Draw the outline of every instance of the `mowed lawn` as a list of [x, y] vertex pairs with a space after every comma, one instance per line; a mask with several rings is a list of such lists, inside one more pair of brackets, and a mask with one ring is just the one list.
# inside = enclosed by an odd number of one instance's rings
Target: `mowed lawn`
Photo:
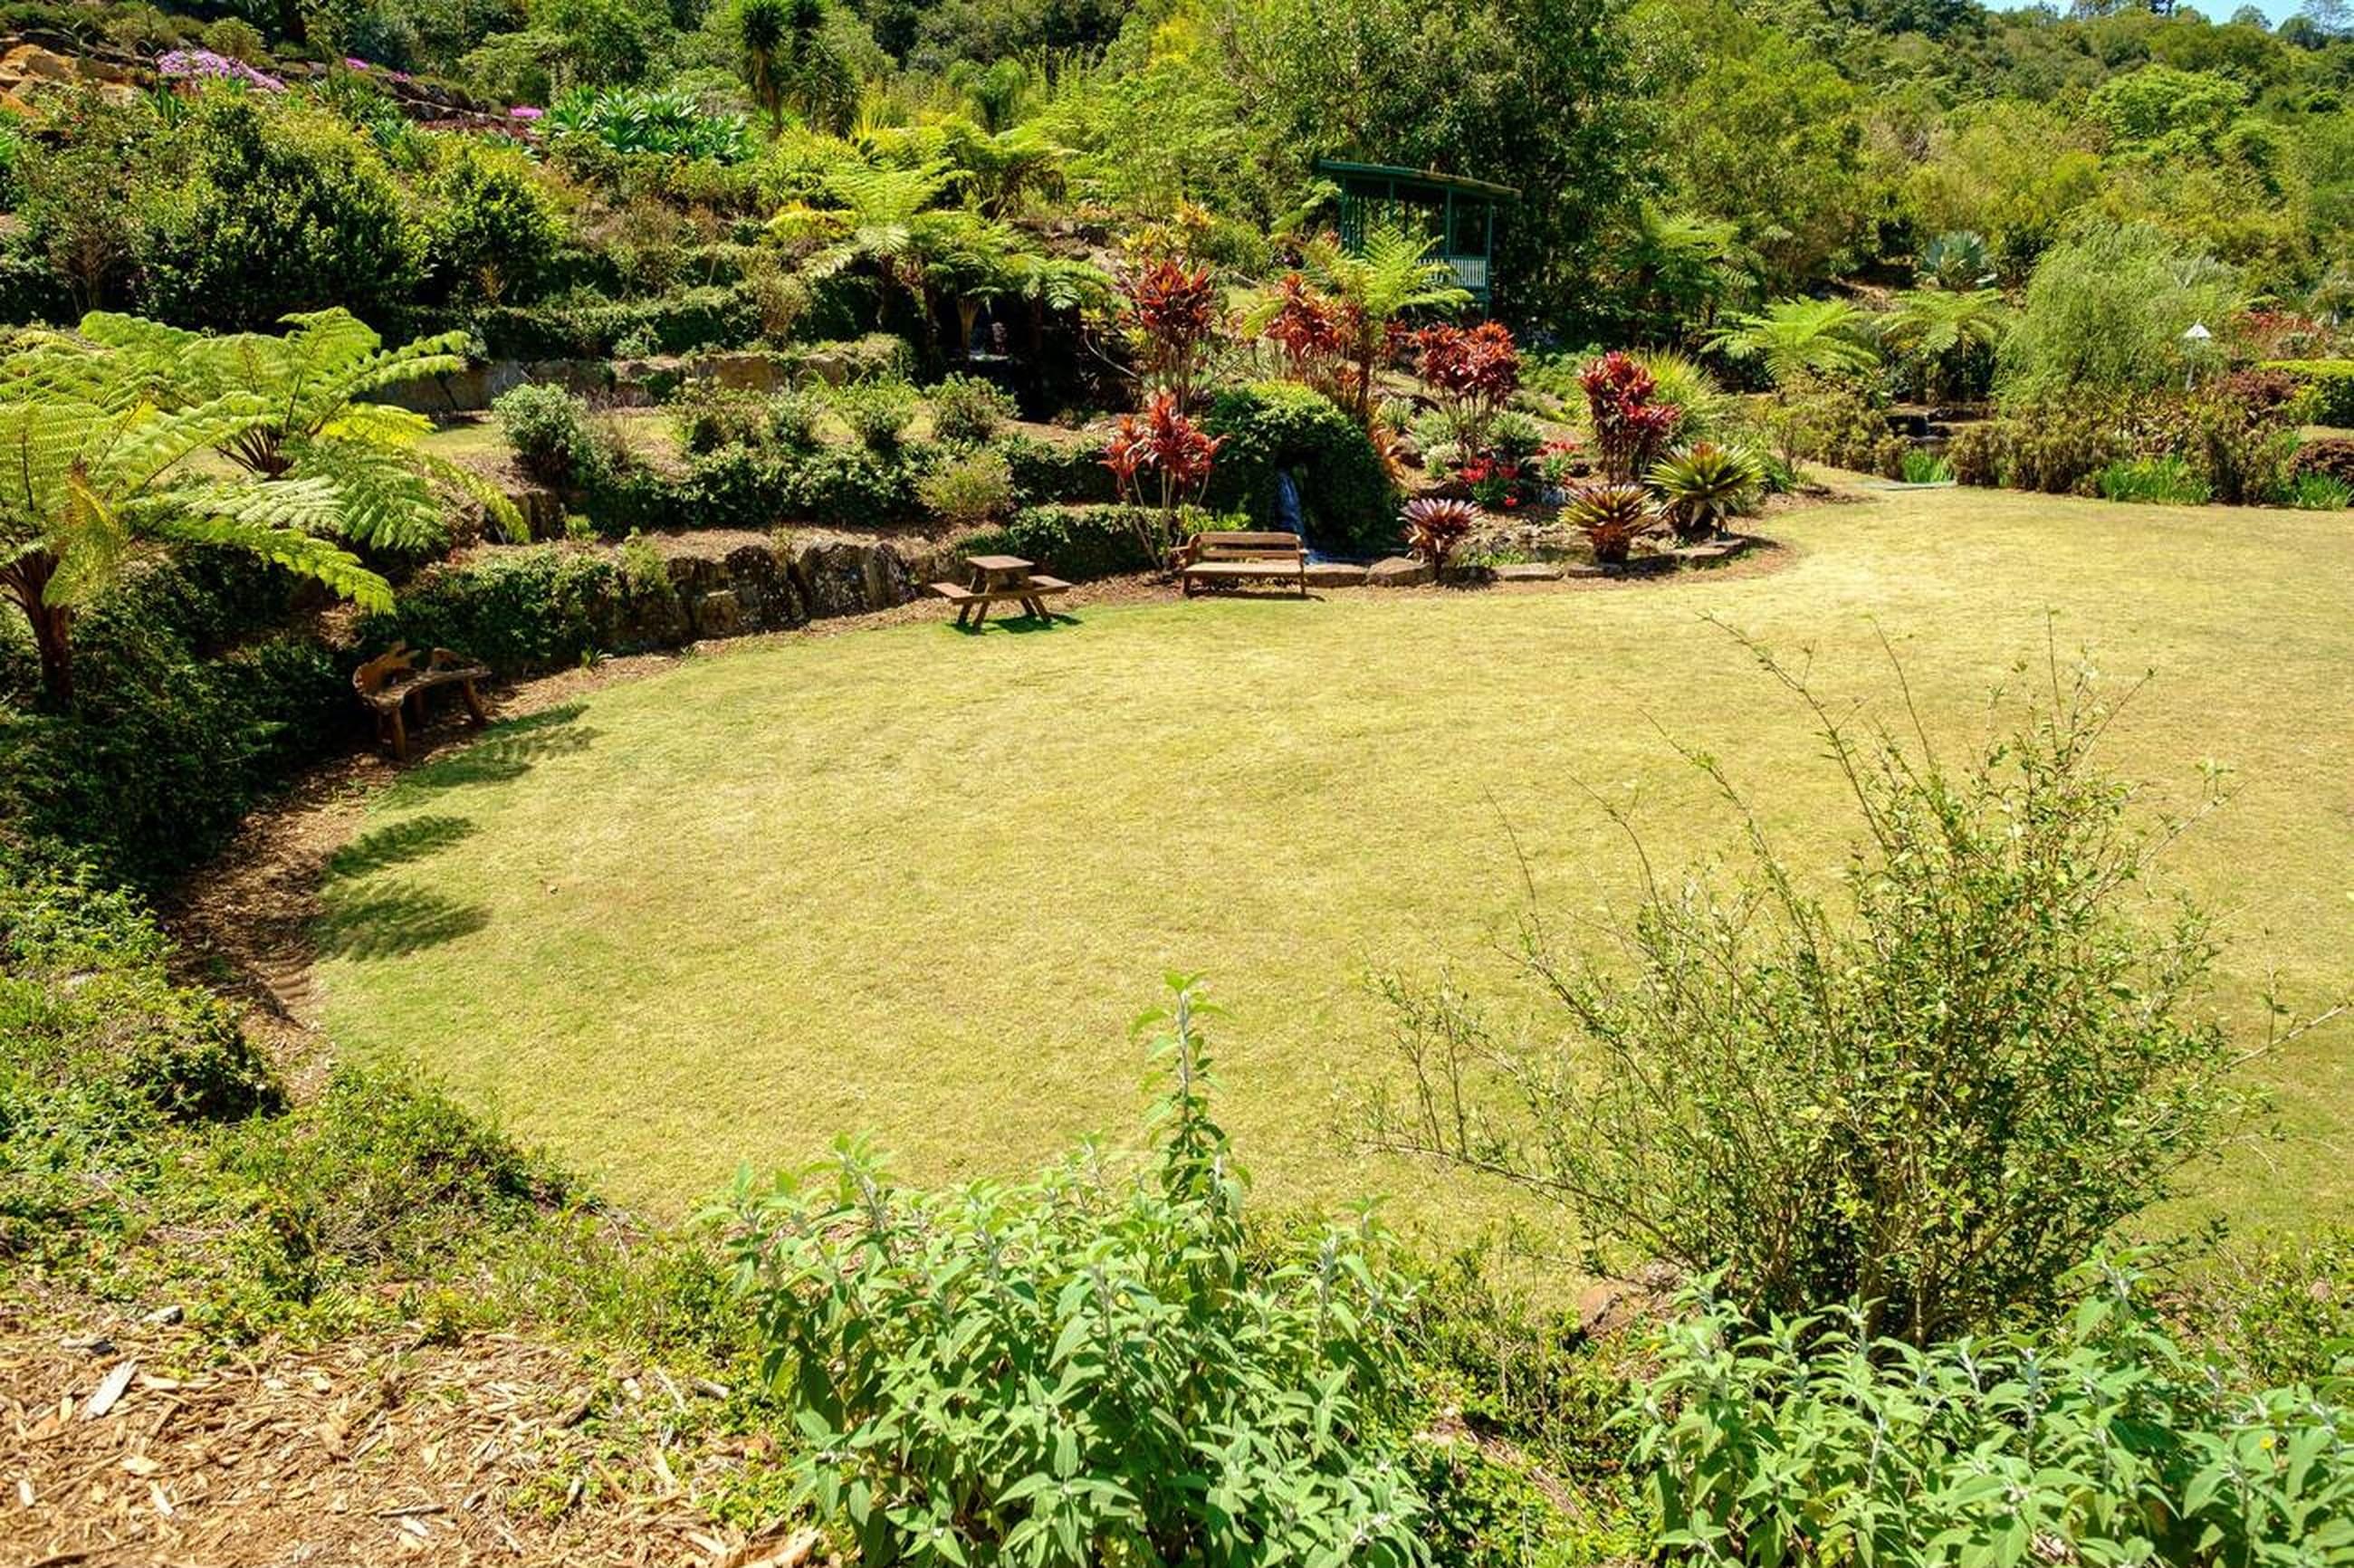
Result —
[[[1228, 1124], [1267, 1196], [1335, 1202], [1382, 1191], [1408, 1222], [1458, 1234], [1505, 1209], [1490, 1188], [1349, 1151], [1346, 1100], [1395, 1066], [1369, 972], [1454, 970], [1492, 991], [1500, 1025], [1548, 1024], [1498, 949], [1526, 898], [1514, 839], [1543, 904], [1559, 919], [1625, 897], [1630, 856], [1587, 793], [1637, 798], [1650, 854], [1670, 867], [1728, 843], [1728, 820], [1670, 741], [1720, 758], [1792, 856], [1830, 874], [1854, 826], [1804, 714], [1706, 617], [1812, 663], [1822, 690], [1893, 708], [1890, 638], [1933, 730], [1957, 749], [1984, 736], [1989, 688], [2041, 678], [2049, 613], [2063, 658], [2083, 648], [2117, 690], [2154, 670], [2106, 752], [2159, 803], [2190, 801], [2204, 758], [2234, 769], [2237, 799], [2169, 861], [2220, 916], [2227, 948], [2217, 1006], [2255, 1041], [2267, 977], [2293, 1001], [2316, 1002], [2354, 980], [2354, 515], [2157, 509], [1969, 492], [1914, 492], [1775, 516], [1781, 569], [1595, 588], [1196, 602], [1084, 611], [1078, 624], [971, 638], [924, 623], [744, 649], [607, 691], [420, 768], [382, 797], [332, 885], [322, 969], [330, 1033], [345, 1050], [399, 1053], [631, 1202], [677, 1213], [736, 1170], [811, 1161], [841, 1132], [870, 1131], [925, 1180], [1021, 1170], [1089, 1131], [1132, 1137], [1144, 1061], [1128, 1029], [1172, 969], [1200, 970], [1228, 1013], [1214, 1028]], [[2285, 1139], [2244, 1145], [2198, 1178], [2205, 1202], [2251, 1224], [2296, 1224], [2354, 1208], [2354, 1029], [2341, 1022], [2252, 1069], [2279, 1092]]]

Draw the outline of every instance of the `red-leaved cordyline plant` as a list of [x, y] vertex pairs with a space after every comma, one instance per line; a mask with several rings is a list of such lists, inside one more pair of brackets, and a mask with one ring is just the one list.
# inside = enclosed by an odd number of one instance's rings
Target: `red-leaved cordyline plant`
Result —
[[1173, 259], [1165, 257], [1126, 271], [1119, 282], [1123, 300], [1122, 319], [1130, 337], [1136, 368], [1148, 388], [1173, 396], [1180, 414], [1189, 409], [1216, 349], [1225, 323], [1220, 292], [1207, 266], [1190, 270]]
[[1599, 462], [1606, 479], [1613, 482], [1628, 482], [1645, 473], [1667, 447], [1682, 418], [1680, 408], [1653, 401], [1657, 389], [1654, 378], [1639, 361], [1619, 350], [1592, 359], [1581, 371], [1580, 379], [1587, 399]]
[[1288, 273], [1278, 284], [1278, 304], [1260, 334], [1276, 344], [1283, 358], [1287, 376], [1338, 400], [1344, 400], [1348, 347], [1352, 334], [1347, 323], [1354, 307], [1315, 290], [1298, 271]]
[[1519, 358], [1511, 333], [1502, 323], [1488, 320], [1469, 328], [1444, 323], [1426, 327], [1412, 334], [1418, 375], [1437, 397], [1455, 442], [1467, 459], [1488, 453], [1493, 422], [1519, 386]]
[[1139, 541], [1155, 565], [1168, 565], [1177, 546], [1182, 508], [1199, 501], [1211, 476], [1215, 456], [1225, 439], [1208, 435], [1182, 412], [1173, 392], [1155, 392], [1140, 421], [1134, 414], [1122, 416], [1107, 447], [1103, 463], [1115, 475]]

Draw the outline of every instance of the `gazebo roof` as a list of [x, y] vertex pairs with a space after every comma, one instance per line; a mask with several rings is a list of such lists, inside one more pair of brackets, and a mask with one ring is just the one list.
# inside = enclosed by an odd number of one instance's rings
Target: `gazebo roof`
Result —
[[1312, 165], [1318, 173], [1385, 179], [1439, 190], [1516, 201], [1521, 196], [1519, 189], [1500, 184], [1410, 167], [1320, 158]]

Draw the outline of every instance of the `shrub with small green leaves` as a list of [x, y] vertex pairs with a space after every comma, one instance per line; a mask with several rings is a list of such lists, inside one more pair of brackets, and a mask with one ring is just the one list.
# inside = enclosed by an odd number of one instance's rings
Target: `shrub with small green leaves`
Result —
[[1013, 505], [1014, 489], [1010, 466], [1001, 454], [986, 450], [952, 454], [917, 482], [917, 493], [927, 512], [944, 524], [960, 528], [976, 528], [1008, 514]]
[[589, 429], [586, 401], [558, 387], [543, 383], [524, 383], [500, 395], [493, 403], [493, 411], [522, 471], [541, 482], [557, 485], [588, 484], [598, 475], [597, 448]]
[[1860, 1311], [1840, 1310], [1757, 1325], [1702, 1288], [1656, 1334], [1659, 1371], [1626, 1419], [1658, 1501], [1665, 1551], [1698, 1561], [1792, 1564], [1873, 1563], [1897, 1568], [2055, 1562], [2233, 1565], [2354, 1562], [2354, 1407], [2306, 1385], [2235, 1392], [2158, 1320], [2127, 1273], [2086, 1269], [2078, 1303], [2050, 1329], [1916, 1346], [1872, 1336]]
[[862, 444], [880, 456], [896, 452], [917, 409], [917, 398], [912, 388], [904, 381], [878, 379], [853, 382], [833, 389], [830, 396], [831, 406]]
[[1030, 1181], [925, 1193], [897, 1187], [864, 1144], [843, 1145], [829, 1180], [741, 1191], [728, 1214], [737, 1276], [769, 1345], [765, 1366], [800, 1429], [796, 1491], [865, 1563], [998, 1563], [1079, 1568], [1106, 1563], [1401, 1565], [1424, 1560], [1415, 1531], [1423, 1504], [1406, 1469], [1398, 1425], [1405, 1378], [1398, 1335], [1412, 1300], [1370, 1218], [1297, 1242], [1259, 1241], [1247, 1220], [1244, 1181], [1209, 1104], [1214, 1083], [1200, 1026], [1208, 1011], [1192, 980], [1172, 976], [1172, 1004], [1142, 1019], [1170, 1086], [1152, 1116], [1161, 1147], [1141, 1171], [1121, 1173], [1093, 1146]]
[[980, 376], [949, 375], [930, 389], [927, 396], [931, 409], [933, 435], [939, 441], [957, 444], [981, 444], [991, 440], [1018, 414], [1013, 397], [994, 384]]

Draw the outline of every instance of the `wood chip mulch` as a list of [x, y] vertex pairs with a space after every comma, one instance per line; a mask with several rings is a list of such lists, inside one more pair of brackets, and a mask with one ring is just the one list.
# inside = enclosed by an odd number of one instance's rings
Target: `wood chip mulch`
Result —
[[387, 1564], [692, 1564], [698, 1568], [791, 1568], [813, 1559], [814, 1535], [782, 1524], [750, 1536], [712, 1520], [709, 1495], [763, 1440], [679, 1440], [668, 1420], [722, 1390], [680, 1386], [656, 1370], [599, 1379], [576, 1352], [508, 1334], [473, 1334], [452, 1345], [421, 1345], [391, 1332], [349, 1336], [317, 1351], [275, 1348], [215, 1360], [186, 1328], [136, 1320], [96, 1335], [15, 1305], [0, 1306], [0, 1563], [17, 1568]]

